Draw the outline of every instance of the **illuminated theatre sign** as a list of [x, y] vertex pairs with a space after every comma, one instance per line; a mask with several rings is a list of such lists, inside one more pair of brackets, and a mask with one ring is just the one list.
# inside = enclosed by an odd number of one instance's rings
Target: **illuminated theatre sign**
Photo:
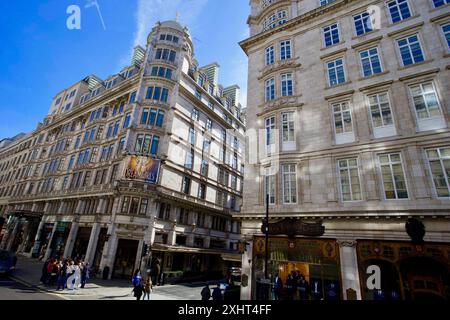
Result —
[[[323, 236], [325, 232], [325, 228], [322, 224], [322, 222], [312, 223], [306, 223], [300, 220], [294, 219], [285, 219], [281, 221], [276, 223], [269, 223], [268, 234], [271, 235], [286, 235], [293, 239], [295, 236], [299, 236], [318, 237]], [[261, 229], [264, 234], [266, 233], [266, 222], [264, 222]]]
[[149, 157], [135, 156], [131, 156], [125, 173], [125, 179], [140, 180], [144, 181], [149, 184], [157, 184], [161, 164], [161, 160], [157, 160]]

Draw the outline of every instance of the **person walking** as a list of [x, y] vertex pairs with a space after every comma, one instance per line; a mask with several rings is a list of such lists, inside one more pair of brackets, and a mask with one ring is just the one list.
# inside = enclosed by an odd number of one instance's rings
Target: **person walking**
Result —
[[64, 289], [65, 283], [64, 285], [65, 279], [65, 266], [63, 262], [61, 260], [58, 265], [57, 274], [57, 291], [64, 290]]
[[144, 288], [141, 280], [139, 283], [135, 285], [133, 291], [132, 289], [132, 293], [134, 293], [134, 297], [136, 297], [136, 300], [140, 300], [142, 296], [144, 291]]
[[89, 277], [90, 270], [89, 269], [89, 263], [86, 262], [81, 264], [82, 265], [81, 276], [81, 288], [85, 288], [85, 286]]
[[147, 296], [147, 301], [148, 300], [150, 300], [150, 295], [153, 289], [153, 286], [152, 281], [150, 277], [148, 277], [145, 284], [144, 289], [144, 295], [143, 300], [145, 300]]
[[209, 286], [208, 284], [202, 289], [201, 293], [202, 301], [209, 301], [211, 297], [211, 291]]
[[222, 292], [220, 288], [220, 284], [217, 284], [217, 287], [213, 289], [212, 297], [213, 301], [219, 301], [223, 300]]
[[136, 287], [138, 285], [142, 282], [142, 276], [140, 270], [136, 270], [134, 273], [132, 280], [133, 285]]

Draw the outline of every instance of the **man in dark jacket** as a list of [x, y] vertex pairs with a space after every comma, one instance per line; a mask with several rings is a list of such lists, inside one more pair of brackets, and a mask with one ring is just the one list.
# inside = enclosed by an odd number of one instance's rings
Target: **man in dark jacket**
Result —
[[202, 300], [202, 301], [206, 301], [210, 300], [211, 296], [211, 292], [209, 286], [210, 285], [206, 285], [202, 290], [201, 292]]
[[219, 301], [223, 300], [222, 292], [220, 288], [220, 284], [218, 284], [216, 288], [214, 288], [212, 295], [213, 301]]

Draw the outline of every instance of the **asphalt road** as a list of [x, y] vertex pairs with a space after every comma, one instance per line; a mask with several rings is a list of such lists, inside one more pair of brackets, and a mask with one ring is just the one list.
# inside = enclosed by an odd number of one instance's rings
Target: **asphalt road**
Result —
[[7, 277], [0, 276], [0, 300], [61, 300], [65, 300], [54, 295], [43, 292], [35, 288], [31, 288], [27, 286], [17, 282]]

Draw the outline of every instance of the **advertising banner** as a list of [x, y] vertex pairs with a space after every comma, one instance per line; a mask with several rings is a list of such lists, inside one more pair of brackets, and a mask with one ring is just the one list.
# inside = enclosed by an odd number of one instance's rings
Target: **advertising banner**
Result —
[[158, 177], [160, 169], [161, 161], [153, 159], [149, 157], [135, 156], [131, 156], [125, 173], [125, 178], [135, 180], [142, 180], [149, 184], [156, 184], [158, 180]]

